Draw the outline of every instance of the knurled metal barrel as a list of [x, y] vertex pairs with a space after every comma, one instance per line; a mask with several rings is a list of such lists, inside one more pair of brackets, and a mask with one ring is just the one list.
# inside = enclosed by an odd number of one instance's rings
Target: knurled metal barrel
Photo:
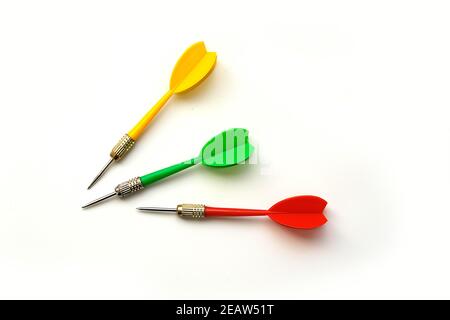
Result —
[[180, 217], [187, 218], [200, 219], [205, 217], [205, 205], [197, 204], [181, 204], [177, 206], [177, 213]]
[[118, 196], [123, 198], [124, 197], [130, 194], [138, 191], [143, 189], [144, 187], [139, 177], [136, 177], [124, 182], [123, 182], [116, 186], [115, 191], [117, 195]]
[[111, 158], [115, 160], [119, 160], [132, 148], [135, 143], [135, 139], [134, 141], [128, 134], [125, 134], [114, 147], [111, 151], [110, 154]]

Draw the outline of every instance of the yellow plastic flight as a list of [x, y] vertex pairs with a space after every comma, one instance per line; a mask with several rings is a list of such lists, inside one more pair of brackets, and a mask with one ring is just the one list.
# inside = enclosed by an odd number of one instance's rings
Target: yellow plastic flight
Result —
[[89, 189], [94, 185], [112, 164], [114, 162], [119, 160], [124, 157], [133, 146], [136, 141], [142, 134], [144, 130], [162, 108], [172, 95], [184, 92], [195, 87], [211, 73], [214, 68], [216, 61], [216, 52], [207, 52], [206, 48], [203, 42], [198, 42], [189, 47], [179, 59], [174, 68], [171, 77], [169, 90], [163, 96], [128, 133], [123, 136], [111, 151], [109, 161], [96, 176], [88, 188]]
[[131, 138], [136, 141], [140, 136], [144, 130], [173, 94], [181, 93], [190, 90], [196, 86], [209, 75], [214, 68], [216, 61], [216, 52], [207, 52], [206, 48], [203, 42], [199, 42], [194, 44], [184, 52], [176, 64], [172, 73], [170, 83], [170, 87], [166, 94], [160, 99], [128, 133]]

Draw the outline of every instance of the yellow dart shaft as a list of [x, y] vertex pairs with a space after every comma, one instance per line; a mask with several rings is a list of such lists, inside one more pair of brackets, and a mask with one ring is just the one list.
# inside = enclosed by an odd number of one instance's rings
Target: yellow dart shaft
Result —
[[152, 120], [158, 113], [173, 94], [173, 90], [169, 90], [166, 94], [164, 94], [162, 98], [151, 108], [133, 128], [128, 132], [128, 135], [135, 141], [139, 138], [145, 129]]

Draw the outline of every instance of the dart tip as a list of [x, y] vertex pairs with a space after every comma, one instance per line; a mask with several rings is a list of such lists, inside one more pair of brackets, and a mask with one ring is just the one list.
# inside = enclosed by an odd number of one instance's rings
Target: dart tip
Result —
[[94, 184], [101, 178], [106, 171], [111, 165], [114, 161], [116, 159], [112, 158], [111, 158], [108, 162], [101, 170], [96, 176], [88, 187], [87, 190], [91, 189]]
[[169, 212], [176, 213], [177, 211], [177, 209], [176, 208], [172, 208], [154, 207], [137, 207], [136, 209], [140, 211], [151, 212], [155, 212], [164, 213]]
[[89, 203], [88, 203], [82, 206], [81, 208], [84, 209], [88, 208], [94, 204], [91, 202]]
[[80, 208], [84, 209], [88, 208], [94, 204], [91, 203], [89, 203], [84, 205]]
[[104, 201], [108, 199], [117, 195], [117, 193], [116, 192], [112, 192], [97, 199], [90, 202], [83, 206], [82, 205], [82, 209], [85, 209], [92, 206]]

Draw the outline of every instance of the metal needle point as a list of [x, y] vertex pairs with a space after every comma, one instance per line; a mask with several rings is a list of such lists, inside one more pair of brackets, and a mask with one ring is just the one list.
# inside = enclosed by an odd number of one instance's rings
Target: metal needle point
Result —
[[90, 202], [82, 207], [82, 209], [84, 209], [90, 207], [99, 203], [103, 201], [112, 197], [116, 196], [118, 194], [115, 192], [111, 192], [113, 193], [108, 194]]
[[101, 170], [94, 179], [88, 187], [87, 189], [89, 190], [100, 178], [106, 171], [111, 165], [114, 161], [116, 159], [112, 158], [108, 161], [108, 162]]
[[177, 209], [176, 208], [172, 208], [156, 207], [139, 207], [135, 209], [142, 211], [157, 212], [166, 212], [177, 213]]

